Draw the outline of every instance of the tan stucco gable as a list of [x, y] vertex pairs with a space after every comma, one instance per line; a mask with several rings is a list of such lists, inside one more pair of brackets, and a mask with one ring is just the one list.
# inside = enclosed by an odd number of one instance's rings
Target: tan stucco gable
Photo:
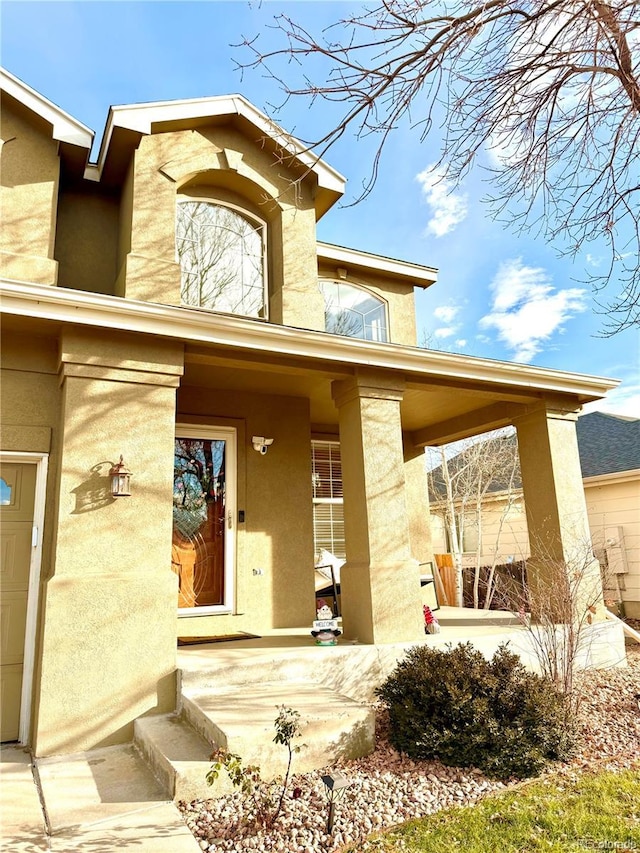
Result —
[[94, 134], [91, 130], [9, 72], [5, 69], [0, 68], [0, 91], [7, 94], [22, 104], [29, 110], [50, 124], [52, 138], [57, 141], [77, 146], [84, 149], [88, 152], [91, 148]]
[[[196, 130], [204, 126], [233, 124], [246, 136], [260, 142], [265, 151], [271, 154], [273, 164], [295, 172], [302, 178], [311, 178], [316, 185], [315, 196], [316, 219], [321, 217], [344, 193], [345, 178], [321, 159], [316, 157], [301, 143], [240, 95], [230, 95], [205, 98], [119, 106], [115, 106], [110, 109], [105, 132], [96, 164], [86, 168], [85, 177], [91, 180], [102, 180], [105, 171], [123, 161], [122, 150], [136, 145], [143, 136], [178, 130]], [[239, 161], [232, 148], [225, 164], [228, 168], [237, 168]]]
[[15, 280], [36, 282], [55, 286], [58, 276], [58, 267], [54, 254], [54, 248], [61, 161], [86, 164], [93, 137], [92, 132], [11, 74], [0, 68], [0, 89], [2, 96], [2, 121], [0, 133], [2, 154], [1, 185], [2, 229], [0, 240], [0, 269], [2, 275]]

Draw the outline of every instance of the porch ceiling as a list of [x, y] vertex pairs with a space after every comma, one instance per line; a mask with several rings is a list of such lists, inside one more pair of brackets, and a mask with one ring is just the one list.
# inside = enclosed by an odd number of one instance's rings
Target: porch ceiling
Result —
[[[273, 354], [266, 354], [258, 361], [253, 353], [224, 353], [200, 347], [188, 347], [185, 354], [185, 372], [180, 385], [264, 395], [299, 397], [309, 400], [311, 423], [317, 427], [338, 427], [338, 411], [332, 399], [332, 382], [354, 376], [358, 370], [352, 365], [326, 362], [310, 364], [291, 358], [278, 358]], [[411, 434], [415, 445], [436, 445], [509, 424], [512, 417], [524, 412], [528, 406], [539, 403], [543, 396], [538, 389], [528, 393], [494, 383], [481, 383], [436, 376], [420, 376], [404, 374], [407, 383], [401, 405], [402, 429]], [[556, 404], [567, 410], [579, 409], [580, 403], [576, 396], [566, 396], [561, 402], [558, 395], [554, 395]], [[423, 354], [428, 361], [429, 352]]]

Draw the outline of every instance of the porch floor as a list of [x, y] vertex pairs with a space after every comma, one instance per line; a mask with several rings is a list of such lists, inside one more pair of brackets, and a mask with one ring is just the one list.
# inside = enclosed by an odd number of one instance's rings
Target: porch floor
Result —
[[[367, 645], [340, 638], [336, 647], [318, 647], [311, 636], [311, 625], [304, 627], [278, 628], [266, 630], [259, 636], [180, 647], [178, 651], [178, 667], [184, 671], [198, 669], [200, 663], [225, 652], [232, 650], [236, 658], [253, 656], [255, 649], [307, 649], [316, 655], [319, 648], [323, 651], [339, 648], [367, 647]], [[434, 613], [442, 629], [439, 634], [424, 637], [432, 645], [470, 641], [487, 634], [494, 635], [521, 629], [518, 618], [508, 611], [489, 611], [447, 606], [442, 606]], [[203, 660], [202, 653], [206, 649], [206, 655]], [[408, 647], [416, 643], [404, 643]]]
[[310, 634], [311, 627], [272, 629], [255, 638], [237, 639], [178, 648], [177, 657], [183, 688], [201, 690], [276, 681], [311, 682], [335, 690], [356, 701], [367, 702], [373, 699], [375, 689], [393, 669], [409, 648], [421, 642], [438, 647], [470, 641], [484, 654], [491, 656], [501, 643], [510, 641], [517, 646], [516, 638], [522, 636], [523, 629], [511, 612], [483, 611], [442, 606], [436, 613], [441, 628], [440, 632], [415, 642], [379, 645], [356, 643], [340, 638], [336, 646], [317, 646]]

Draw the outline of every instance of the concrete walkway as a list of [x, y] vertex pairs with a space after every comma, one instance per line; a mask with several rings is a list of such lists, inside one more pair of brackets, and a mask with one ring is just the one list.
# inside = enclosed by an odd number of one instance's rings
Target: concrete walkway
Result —
[[[43, 850], [58, 853], [110, 853], [115, 850], [142, 853], [197, 853], [200, 848], [173, 803], [168, 801], [157, 782], [131, 745], [104, 748], [73, 756], [36, 760], [35, 775], [29, 753], [18, 747], [2, 747], [0, 766], [0, 850], [15, 853], [38, 853]], [[41, 803], [38, 785], [43, 796], [44, 810]]]

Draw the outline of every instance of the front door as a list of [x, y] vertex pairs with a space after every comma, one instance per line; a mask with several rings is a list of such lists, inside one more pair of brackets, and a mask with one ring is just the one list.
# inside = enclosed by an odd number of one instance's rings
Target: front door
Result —
[[0, 545], [1, 549], [0, 580], [0, 741], [18, 740], [19, 735], [20, 715], [25, 645], [25, 634], [31, 558], [33, 546], [33, 525], [37, 466], [33, 464], [3, 462], [0, 468]]
[[172, 566], [179, 579], [178, 608], [183, 613], [230, 612], [233, 606], [235, 518], [235, 429], [204, 430], [199, 428], [179, 427], [175, 439], [174, 462]]

